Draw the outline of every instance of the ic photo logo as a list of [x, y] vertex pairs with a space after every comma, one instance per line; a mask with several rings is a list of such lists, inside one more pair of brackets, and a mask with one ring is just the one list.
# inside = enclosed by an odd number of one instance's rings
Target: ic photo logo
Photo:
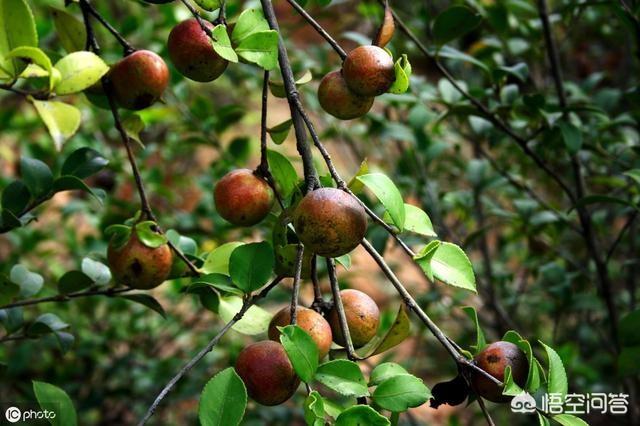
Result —
[[20, 409], [16, 407], [9, 407], [5, 412], [5, 419], [11, 423], [15, 423], [21, 420], [22, 416], [22, 413]]

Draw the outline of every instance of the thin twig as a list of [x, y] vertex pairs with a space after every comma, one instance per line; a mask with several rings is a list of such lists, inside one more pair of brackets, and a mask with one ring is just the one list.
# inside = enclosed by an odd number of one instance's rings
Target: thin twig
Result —
[[[88, 0], [80, 0], [85, 6], [90, 14], [94, 16], [102, 26], [106, 28], [113, 36], [123, 47], [125, 56], [135, 51], [135, 48], [113, 27], [95, 8]], [[89, 32], [87, 35], [90, 36]]]
[[484, 401], [482, 397], [478, 396], [477, 399], [478, 403], [483, 414], [489, 425], [490, 426], [495, 426], [495, 424], [488, 411], [485, 405]]
[[122, 288], [110, 287], [110, 288], [99, 290], [87, 290], [79, 292], [71, 293], [33, 299], [28, 299], [10, 303], [0, 306], [0, 310], [8, 309], [17, 307], [34, 305], [43, 303], [56, 302], [66, 302], [72, 299], [77, 298], [101, 295], [110, 296], [134, 290], [131, 288]]
[[300, 242], [297, 246], [296, 260], [294, 273], [293, 284], [290, 308], [290, 324], [295, 325], [297, 322], [297, 314], [298, 308], [300, 287], [301, 281], [301, 273], [303, 265], [304, 251], [304, 247]]
[[138, 424], [138, 426], [144, 425], [153, 415], [160, 404], [174, 387], [178, 381], [182, 379], [196, 364], [216, 346], [219, 341], [231, 328], [234, 324], [241, 320], [248, 309], [252, 306], [260, 299], [264, 298], [269, 292], [272, 289], [282, 281], [283, 277], [277, 277], [257, 294], [249, 297], [245, 299], [241, 308], [227, 324], [212, 338], [210, 342], [182, 367], [179, 371], [163, 388]]
[[343, 61], [347, 57], [347, 53], [345, 51], [331, 35], [312, 17], [307, 13], [305, 9], [301, 6], [294, 0], [287, 0], [288, 3], [310, 24], [327, 42], [336, 52], [340, 57]]
[[348, 358], [353, 361], [357, 360], [358, 358], [355, 352], [344, 308], [341, 297], [340, 291], [334, 259], [330, 258], [326, 258], [326, 264], [329, 276], [333, 298], [333, 308], [337, 311], [341, 333], [342, 333]]

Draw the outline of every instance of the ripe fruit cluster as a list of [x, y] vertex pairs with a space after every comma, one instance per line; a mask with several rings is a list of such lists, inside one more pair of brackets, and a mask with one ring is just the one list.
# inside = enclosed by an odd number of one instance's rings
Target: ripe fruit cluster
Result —
[[[268, 333], [269, 340], [257, 342], [243, 349], [239, 355], [235, 367], [246, 386], [249, 396], [262, 405], [278, 405], [289, 399], [295, 392], [300, 382], [283, 347], [279, 342], [280, 334], [278, 327], [288, 326], [291, 321], [291, 311], [289, 305], [276, 313], [269, 324]], [[379, 310], [374, 301], [365, 293], [355, 290], [345, 290], [341, 292], [350, 333], [354, 341], [354, 346], [359, 347], [363, 346], [375, 336], [379, 321]], [[341, 346], [345, 345], [342, 334], [337, 315], [333, 310], [329, 314], [329, 323], [322, 315], [311, 309], [299, 306], [297, 310], [297, 325], [311, 336], [318, 349], [320, 361], [328, 354], [333, 341]]]
[[344, 62], [341, 70], [328, 73], [322, 80], [318, 88], [318, 97], [320, 104], [325, 111], [339, 119], [348, 120], [360, 117], [366, 114], [373, 104], [374, 97], [386, 93], [395, 81], [395, 73], [393, 60], [389, 53], [379, 46], [359, 46], [348, 54]]

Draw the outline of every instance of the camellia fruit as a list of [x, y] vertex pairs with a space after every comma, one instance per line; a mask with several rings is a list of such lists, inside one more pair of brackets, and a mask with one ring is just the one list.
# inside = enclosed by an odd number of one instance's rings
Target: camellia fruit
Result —
[[[499, 341], [491, 344], [486, 347], [479, 353], [475, 356], [474, 360], [477, 366], [503, 383], [505, 379], [505, 370], [507, 366], [511, 367], [512, 378], [517, 385], [524, 389], [526, 383], [529, 369], [529, 364], [526, 354], [516, 345], [510, 342], [503, 341]], [[488, 378], [474, 370], [471, 383], [474, 390], [478, 395], [490, 401], [498, 403], [507, 402], [513, 398], [506, 395], [502, 395], [502, 388]]]
[[337, 257], [348, 253], [360, 244], [365, 235], [367, 227], [367, 222], [365, 210], [353, 196], [341, 190], [333, 188], [321, 188], [310, 192], [303, 198], [294, 211], [293, 221], [296, 232], [300, 240], [308, 250], [321, 256], [328, 257]]
[[169, 70], [163, 59], [153, 52], [146, 50], [140, 50], [132, 53], [122, 59], [113, 66], [108, 74], [111, 82], [116, 101], [121, 107], [131, 110], [140, 110], [148, 107], [160, 99], [169, 82]]
[[286, 352], [281, 344], [270, 340], [265, 340], [249, 345], [241, 351], [237, 359], [235, 369], [245, 384], [249, 396], [257, 402], [263, 405], [270, 406], [281, 404], [287, 400], [294, 394], [300, 383]]
[[263, 220], [269, 213], [274, 202], [274, 195], [272, 190], [264, 179], [260, 178], [252, 171], [248, 169], [238, 169], [227, 174], [216, 184], [214, 194], [216, 209], [223, 218], [235, 225], [242, 226], [252, 226]]
[[[373, 299], [363, 292], [352, 289], [347, 289], [340, 292], [349, 331], [353, 346], [357, 348], [364, 346], [376, 335], [380, 318], [379, 308]], [[337, 309], [334, 306], [327, 317], [332, 330], [334, 341], [341, 346], [345, 346], [346, 342], [343, 334]]]
[[[297, 310], [297, 319], [296, 323], [299, 327], [310, 335], [318, 348], [319, 354], [319, 359], [324, 358], [329, 352], [333, 338], [331, 328], [329, 324], [322, 315], [311, 309], [299, 306]], [[269, 325], [268, 331], [268, 335], [271, 340], [279, 341], [280, 332], [276, 327], [284, 327], [290, 324], [291, 316], [291, 311], [289, 305], [274, 315]]]
[[[200, 82], [209, 82], [214, 80], [220, 76], [227, 67], [228, 61], [218, 55], [212, 46], [212, 41], [202, 28], [196, 19], [192, 18], [184, 21], [174, 27], [171, 31], [168, 40], [168, 50], [171, 61], [181, 74], [192, 80]], [[209, 22], [203, 21], [207, 28], [212, 29], [215, 27]]]
[[349, 53], [346, 58], [343, 64], [342, 71], [345, 81], [350, 90], [361, 96], [377, 96], [386, 92], [391, 87], [395, 80], [395, 73], [393, 60], [389, 53], [380, 47], [374, 46], [360, 46]]
[[172, 251], [166, 243], [154, 248], [146, 246], [138, 237], [134, 229], [125, 245], [119, 247], [115, 247], [113, 238], [109, 245], [107, 256], [109, 266], [116, 283], [123, 284], [135, 289], [148, 290], [156, 287], [163, 283], [168, 277], [172, 266]]
[[318, 88], [318, 99], [320, 104], [325, 111], [337, 118], [344, 120], [348, 120], [360, 117], [366, 114], [371, 108], [374, 101], [373, 97], [360, 96], [351, 91], [347, 86], [341, 71], [334, 71], [325, 75]]

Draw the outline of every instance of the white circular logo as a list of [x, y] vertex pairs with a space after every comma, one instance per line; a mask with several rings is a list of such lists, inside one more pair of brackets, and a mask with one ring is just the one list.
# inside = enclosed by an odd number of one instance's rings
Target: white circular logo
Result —
[[11, 423], [15, 423], [21, 420], [21, 411], [19, 408], [15, 407], [9, 407], [5, 412], [5, 418]]

